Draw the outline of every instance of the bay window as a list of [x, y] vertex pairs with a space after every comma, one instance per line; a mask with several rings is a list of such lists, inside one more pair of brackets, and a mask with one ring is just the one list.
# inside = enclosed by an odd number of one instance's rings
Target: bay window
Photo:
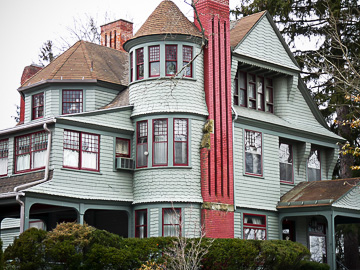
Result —
[[40, 94], [33, 95], [32, 98], [32, 117], [33, 121], [35, 119], [42, 118], [44, 115], [44, 93], [38, 93]]
[[283, 182], [289, 183], [293, 183], [293, 158], [292, 145], [285, 143], [280, 143], [279, 148], [279, 155], [280, 175], [280, 181]]
[[133, 75], [133, 69], [134, 71], [133, 64], [133, 52], [131, 52], [130, 55], [130, 82], [132, 82], [134, 80]]
[[179, 166], [183, 165], [184, 166], [188, 165], [188, 120], [186, 119], [174, 119], [174, 164], [175, 166]]
[[150, 46], [149, 49], [149, 77], [156, 77], [160, 76], [160, 47], [158, 46]]
[[261, 176], [262, 176], [262, 136], [260, 132], [245, 130], [245, 141], [244, 139], [245, 145], [245, 173], [250, 175]]
[[192, 47], [188, 46], [183, 46], [183, 66], [189, 65], [185, 68], [185, 71], [184, 76], [187, 77], [192, 77], [192, 63], [191, 63], [193, 56], [191, 55], [193, 55], [192, 51]]
[[116, 153], [116, 157], [123, 157], [130, 158], [130, 141], [129, 139], [117, 138], [116, 139], [116, 145], [115, 149]]
[[318, 149], [312, 148], [308, 159], [307, 165], [308, 181], [317, 181], [321, 180], [321, 169], [320, 152]]
[[41, 169], [45, 167], [46, 159], [47, 141], [48, 137], [46, 132], [38, 132], [36, 133], [30, 134], [18, 137], [15, 138], [15, 171], [16, 173], [20, 172], [24, 172], [28, 171]]
[[83, 91], [81, 90], [63, 90], [62, 93], [62, 114], [68, 114], [79, 113], [83, 111]]
[[177, 45], [166, 45], [165, 48], [165, 62], [166, 72], [166, 76], [173, 76], [176, 74], [177, 70]]
[[143, 210], [136, 210], [135, 213], [135, 237], [138, 238], [147, 238], [147, 210], [145, 209]]
[[147, 121], [139, 121], [141, 122], [137, 122], [137, 154], [136, 167], [138, 168], [147, 167], [148, 141], [148, 125]]
[[245, 214], [244, 213], [243, 224], [243, 238], [247, 240], [266, 240], [266, 217], [265, 215]]
[[6, 140], [0, 140], [0, 176], [4, 176], [7, 175], [8, 163], [9, 144], [9, 143], [8, 139], [4, 139]]
[[136, 76], [137, 80], [143, 79], [144, 77], [144, 52], [143, 48], [141, 48], [136, 50], [136, 64], [137, 68], [136, 71]]
[[64, 150], [63, 155], [63, 167], [76, 169], [85, 170], [99, 171], [99, 135], [92, 134], [81, 132], [72, 131], [64, 130], [64, 137], [63, 146]]
[[167, 148], [168, 144], [167, 140], [168, 138], [167, 134], [168, 130], [167, 125], [167, 119], [156, 119], [154, 120], [153, 121], [153, 166], [166, 166], [167, 164]]
[[181, 209], [179, 208], [163, 208], [162, 229], [162, 236], [166, 237], [167, 236], [180, 236], [181, 234]]

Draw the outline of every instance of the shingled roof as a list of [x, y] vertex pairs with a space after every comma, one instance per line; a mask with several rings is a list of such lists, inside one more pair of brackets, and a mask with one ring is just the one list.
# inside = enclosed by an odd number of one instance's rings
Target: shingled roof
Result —
[[360, 183], [360, 178], [352, 178], [348, 179], [330, 180], [324, 181], [302, 182], [288, 192], [282, 196], [277, 208], [286, 208], [301, 207], [318, 206], [331, 205], [334, 203], [349, 191]]
[[231, 47], [235, 47], [246, 35], [266, 12], [267, 11], [262, 11], [242, 18], [234, 22], [232, 22], [230, 32], [230, 45]]
[[189, 35], [199, 37], [201, 37], [201, 33], [195, 25], [185, 17], [185, 16], [176, 5], [172, 1], [168, 0], [163, 0], [157, 7], [137, 32], [133, 38], [137, 38], [143, 36], [159, 34], [174, 34]]
[[19, 90], [25, 87], [30, 87], [46, 81], [63, 80], [95, 80], [124, 85], [128, 85], [128, 53], [84, 41], [78, 41], [71, 47], [48, 65], [22, 84]]

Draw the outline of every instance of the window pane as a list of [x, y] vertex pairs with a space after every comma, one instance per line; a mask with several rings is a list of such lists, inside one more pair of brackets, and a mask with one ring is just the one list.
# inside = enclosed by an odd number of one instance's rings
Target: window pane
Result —
[[241, 90], [241, 88], [239, 92], [240, 98], [240, 105], [242, 106], [246, 106], [246, 101], [247, 103], [246, 96], [246, 92], [245, 90]]
[[43, 117], [43, 112], [44, 98], [44, 94], [42, 93], [38, 94], [33, 96], [32, 105], [33, 106], [32, 119], [35, 119]]
[[180, 209], [164, 209], [163, 212], [163, 236], [176, 236], [180, 235], [181, 226], [181, 213]]
[[135, 237], [142, 238], [146, 238], [147, 236], [147, 211], [145, 210], [139, 210], [135, 211]]
[[242, 89], [246, 89], [246, 73], [242, 72], [240, 72], [240, 88]]
[[63, 114], [67, 114], [78, 113], [82, 112], [82, 103], [83, 99], [82, 94], [82, 90], [63, 90]]
[[149, 66], [150, 76], [159, 76], [160, 74], [160, 47], [158, 46], [151, 46], [153, 47], [149, 47]]
[[147, 155], [144, 153], [148, 151], [148, 147], [147, 143], [148, 139], [147, 138], [148, 134], [147, 121], [143, 121], [141, 122], [137, 122], [137, 149], [136, 166], [139, 167], [143, 167], [147, 166]]
[[3, 140], [1, 141], [0, 142], [0, 175], [5, 175], [7, 174], [8, 164], [8, 140]]
[[142, 167], [147, 166], [147, 156], [143, 154], [147, 151], [147, 144], [138, 144], [137, 147], [137, 167]]
[[159, 76], [160, 74], [160, 62], [154, 62], [150, 63], [150, 76]]
[[63, 166], [68, 167], [78, 168], [79, 166], [79, 151], [75, 150], [68, 149], [64, 149], [63, 164]]
[[188, 163], [187, 158], [187, 152], [188, 130], [188, 123], [187, 119], [175, 119], [174, 122], [174, 158], [175, 156], [174, 164], [182, 164], [186, 165]]
[[250, 131], [246, 130], [245, 133], [245, 172], [251, 174], [262, 175], [262, 142], [261, 133], [253, 131]]
[[183, 49], [183, 66], [188, 65], [185, 69], [185, 71], [184, 75], [187, 77], [191, 77], [192, 75], [192, 63], [190, 63], [192, 60], [192, 47], [186, 46], [184, 46]]
[[37, 151], [32, 153], [32, 163], [31, 168], [33, 169], [42, 168], [40, 167], [45, 167], [46, 163], [46, 151]]
[[130, 141], [118, 138], [116, 140], [116, 156], [121, 157], [130, 157], [129, 146], [129, 142]]
[[166, 51], [165, 55], [166, 59], [166, 75], [175, 75], [177, 71], [177, 46], [175, 45], [166, 45]]
[[84, 168], [96, 170], [98, 169], [98, 163], [99, 143], [99, 137], [96, 135], [88, 134], [86, 133], [82, 133], [82, 142], [81, 140], [82, 148], [81, 167]]
[[154, 132], [154, 143], [153, 141], [154, 154], [153, 161], [154, 165], [166, 165], [167, 163], [167, 121], [166, 119], [163, 119], [159, 120], [154, 120], [154, 126], [153, 124]]
[[310, 154], [308, 160], [308, 166], [307, 164], [308, 170], [308, 181], [317, 181], [321, 180], [321, 168], [320, 155], [320, 151], [316, 149], [314, 149], [310, 151]]
[[176, 73], [176, 62], [166, 62], [166, 74], [169, 75], [175, 75]]
[[2, 158], [0, 158], [0, 175], [5, 175], [7, 174], [8, 164], [8, 158], [6, 157]]
[[293, 182], [293, 160], [292, 155], [293, 157], [292, 150], [292, 146], [288, 144], [282, 143], [280, 143], [279, 148], [279, 154], [280, 174], [280, 180], [289, 182]]
[[311, 260], [322, 263], [326, 262], [326, 237], [324, 236], [320, 236], [310, 235], [309, 238], [310, 251], [311, 255]]

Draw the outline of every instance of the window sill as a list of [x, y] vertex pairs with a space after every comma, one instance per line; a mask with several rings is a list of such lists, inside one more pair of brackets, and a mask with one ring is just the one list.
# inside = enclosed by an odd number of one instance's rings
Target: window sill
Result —
[[288, 182], [280, 181], [280, 184], [291, 186], [295, 186], [295, 183]]
[[83, 173], [87, 173], [91, 174], [102, 175], [102, 173], [100, 172], [95, 171], [83, 170], [78, 169], [64, 168], [62, 166], [61, 170], [76, 172]]
[[153, 167], [139, 168], [135, 168], [135, 171], [147, 170], [156, 169], [192, 169], [192, 166], [155, 166], [157, 167]]
[[265, 179], [264, 175], [260, 176], [259, 175], [255, 175], [243, 173], [243, 176], [255, 178], [261, 179]]

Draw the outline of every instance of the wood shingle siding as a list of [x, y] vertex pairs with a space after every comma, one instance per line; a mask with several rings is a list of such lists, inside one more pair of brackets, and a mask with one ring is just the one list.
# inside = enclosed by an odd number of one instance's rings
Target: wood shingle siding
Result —
[[150, 229], [149, 237], [158, 237], [160, 234], [159, 228], [161, 225], [160, 209], [158, 208], [150, 208], [149, 215], [150, 225], [149, 223]]

